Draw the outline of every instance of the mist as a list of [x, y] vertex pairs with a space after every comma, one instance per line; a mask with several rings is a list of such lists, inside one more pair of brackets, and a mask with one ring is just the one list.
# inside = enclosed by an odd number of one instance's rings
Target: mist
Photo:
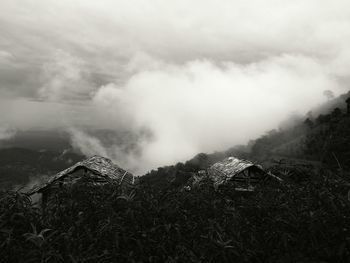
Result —
[[[138, 174], [142, 174], [151, 169], [185, 160], [200, 152], [210, 152], [223, 150], [238, 144], [243, 144], [278, 126], [292, 111], [302, 115], [327, 99], [323, 96], [323, 90], [331, 90], [337, 95], [348, 90], [350, 55], [350, 4], [345, 1], [224, 1], [219, 4], [214, 1], [70, 1], [5, 1], [1, 10], [0, 41], [0, 93], [2, 100], [0, 119], [0, 139], [7, 139], [17, 129], [58, 129], [69, 133], [72, 147], [89, 156], [96, 154], [108, 157], [118, 164]], [[116, 133], [116, 138], [105, 138], [91, 130], [110, 130]]]
[[15, 136], [16, 132], [16, 130], [15, 130], [9, 126], [7, 125], [4, 125], [0, 126], [0, 141], [2, 140], [6, 140], [11, 138]]
[[[330, 88], [337, 92], [342, 90], [330, 75], [325, 74], [323, 66], [317, 61], [303, 57], [285, 55], [246, 66], [229, 62], [217, 64], [207, 60], [192, 61], [180, 66], [158, 63], [159, 67], [136, 73], [125, 85], [119, 86], [112, 83], [101, 87], [94, 95], [93, 102], [100, 110], [111, 116], [111, 120], [128, 120], [130, 130], [135, 130], [147, 127], [153, 134], [152, 140], [141, 142], [142, 153], [135, 161], [143, 171], [162, 165], [183, 161], [200, 152], [209, 152], [226, 149], [231, 146], [238, 144], [245, 143], [270, 129], [275, 127], [293, 111], [304, 114], [309, 110], [311, 105], [316, 105], [325, 100], [321, 91]], [[304, 74], [307, 68], [308, 74]]]

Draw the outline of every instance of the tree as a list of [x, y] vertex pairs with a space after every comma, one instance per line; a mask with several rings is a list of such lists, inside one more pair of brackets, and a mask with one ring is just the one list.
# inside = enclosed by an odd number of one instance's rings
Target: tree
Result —
[[317, 123], [320, 124], [326, 123], [330, 121], [331, 117], [331, 116], [330, 114], [326, 115], [321, 114], [321, 115], [318, 116], [316, 120]]
[[339, 109], [338, 107], [334, 109], [331, 114], [332, 118], [336, 118], [341, 116], [342, 114], [342, 110], [341, 112], [340, 107]]
[[311, 128], [315, 125], [314, 124], [310, 119], [311, 118], [307, 118], [304, 122], [304, 123], [307, 127]]
[[350, 115], [350, 97], [349, 98], [348, 97], [346, 101], [347, 105], [347, 115]]

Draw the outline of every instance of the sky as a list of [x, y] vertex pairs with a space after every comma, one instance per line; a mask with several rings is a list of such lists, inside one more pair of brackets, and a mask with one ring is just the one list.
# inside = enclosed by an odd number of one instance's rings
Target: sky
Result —
[[[61, 129], [70, 133], [72, 146], [79, 149], [87, 155], [98, 154], [109, 157], [119, 164], [139, 174], [162, 165], [172, 164], [190, 158], [197, 153], [223, 150], [237, 144], [245, 143], [276, 127], [292, 112], [305, 113], [311, 108], [325, 101], [323, 90], [331, 90], [337, 95], [350, 89], [348, 85], [350, 62], [350, 2], [346, 0], [223, 0], [219, 1], [209, 0], [125, 0], [0, 0], [0, 140], [10, 138], [18, 129]], [[89, 133], [87, 129], [109, 129], [122, 134], [129, 133], [133, 135], [124, 139], [132, 141], [133, 149], [127, 149], [119, 143], [104, 144], [103, 139]]]

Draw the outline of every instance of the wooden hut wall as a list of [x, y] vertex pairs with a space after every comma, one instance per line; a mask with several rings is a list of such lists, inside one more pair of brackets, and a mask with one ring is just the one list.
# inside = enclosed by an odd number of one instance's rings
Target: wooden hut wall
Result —
[[128, 173], [126, 173], [124, 177], [122, 179], [121, 184], [124, 186], [132, 186], [134, 183], [134, 176]]
[[107, 180], [102, 177], [95, 174], [90, 171], [83, 168], [78, 168], [73, 172], [55, 181], [49, 185], [44, 189], [41, 191], [42, 195], [42, 198], [43, 202], [46, 202], [51, 194], [59, 190], [63, 187], [70, 187], [79, 182], [80, 183], [89, 183], [96, 184], [107, 183]]
[[263, 174], [262, 171], [261, 171], [255, 167], [250, 167], [239, 173], [232, 178], [232, 181], [243, 183], [256, 184], [260, 182], [263, 178]]

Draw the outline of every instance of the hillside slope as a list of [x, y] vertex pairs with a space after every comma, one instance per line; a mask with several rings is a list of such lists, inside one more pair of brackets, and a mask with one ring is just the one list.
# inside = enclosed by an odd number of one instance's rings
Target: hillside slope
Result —
[[[217, 152], [209, 154], [203, 153], [197, 155], [189, 161], [171, 166], [162, 167], [151, 171], [141, 179], [147, 182], [164, 187], [174, 183], [185, 181], [189, 174], [207, 168], [212, 164], [228, 156], [235, 156], [239, 158], [247, 159], [264, 164], [267, 168], [271, 166], [275, 163], [290, 162], [294, 165], [309, 163], [311, 165], [318, 165], [325, 166], [332, 169], [340, 169], [342, 172], [350, 170], [350, 113], [348, 112], [346, 99], [350, 97], [350, 91], [323, 104], [309, 112], [306, 116], [297, 121], [293, 120], [293, 125], [288, 126], [270, 131], [256, 140], [252, 140], [246, 145], [235, 146], [223, 152]], [[315, 113], [323, 113], [318, 115]]]

